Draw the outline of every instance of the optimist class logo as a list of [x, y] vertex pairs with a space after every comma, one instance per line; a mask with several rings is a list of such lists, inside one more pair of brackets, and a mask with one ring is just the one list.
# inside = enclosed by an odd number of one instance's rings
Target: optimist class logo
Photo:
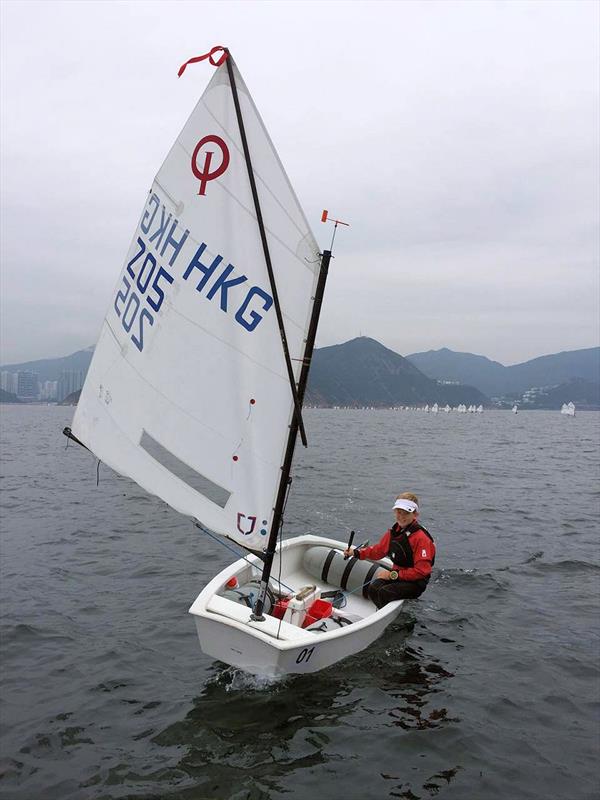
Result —
[[[192, 155], [191, 162], [192, 171], [195, 177], [200, 181], [200, 185], [198, 195], [205, 195], [207, 182], [215, 179], [223, 174], [226, 170], [229, 164], [230, 156], [228, 148], [224, 140], [215, 135], [207, 135], [200, 140], [197, 144]], [[214, 149], [207, 149], [201, 152], [203, 147], [210, 143], [216, 145], [221, 151], [221, 163], [214, 171], [210, 171]]]

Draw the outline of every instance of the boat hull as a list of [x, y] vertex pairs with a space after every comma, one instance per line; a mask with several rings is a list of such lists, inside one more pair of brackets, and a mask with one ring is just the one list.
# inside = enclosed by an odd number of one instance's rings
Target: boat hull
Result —
[[[358, 592], [348, 595], [348, 605], [340, 614], [351, 613], [358, 620], [349, 625], [326, 632], [316, 632], [299, 628], [267, 615], [262, 623], [251, 619], [251, 609], [222, 597], [222, 590], [228, 580], [235, 576], [244, 581], [248, 579], [251, 569], [253, 575], [259, 574], [261, 563], [258, 558], [251, 556], [234, 563], [217, 575], [200, 594], [189, 611], [194, 617], [201, 648], [207, 655], [253, 674], [275, 677], [290, 674], [312, 673], [328, 667], [366, 648], [382, 635], [385, 629], [402, 610], [403, 601], [395, 601], [378, 610]], [[309, 547], [322, 546], [340, 551], [346, 547], [343, 543], [328, 538], [305, 535], [285, 542], [276, 557], [283, 556], [282, 566], [288, 565], [287, 573], [282, 570], [281, 581], [283, 586], [296, 589], [309, 581], [323, 591], [337, 587], [326, 583], [303, 571], [303, 555]], [[275, 563], [272, 575], [279, 575], [279, 564]]]

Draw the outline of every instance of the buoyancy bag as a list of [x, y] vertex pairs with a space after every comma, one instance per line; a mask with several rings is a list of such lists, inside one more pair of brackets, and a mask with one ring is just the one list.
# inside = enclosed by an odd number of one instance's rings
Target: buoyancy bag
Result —
[[[235, 587], [226, 587], [219, 594], [223, 597], [235, 602], [245, 605], [249, 608], [253, 608], [259, 595], [260, 587], [260, 580], [256, 579]], [[264, 606], [264, 614], [270, 614], [275, 604], [275, 598], [271, 589], [267, 588]]]
[[303, 558], [303, 566], [310, 575], [330, 585], [339, 587], [343, 590], [351, 591], [362, 589], [363, 597], [368, 597], [368, 586], [377, 571], [381, 566], [369, 561], [361, 561], [353, 557], [345, 560], [342, 551], [321, 546], [307, 548]]

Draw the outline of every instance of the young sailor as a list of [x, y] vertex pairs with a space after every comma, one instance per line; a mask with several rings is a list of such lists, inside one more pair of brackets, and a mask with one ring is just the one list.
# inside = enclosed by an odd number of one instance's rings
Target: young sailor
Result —
[[376, 574], [368, 589], [370, 599], [380, 608], [394, 600], [416, 598], [425, 591], [435, 559], [436, 548], [432, 537], [418, 521], [419, 506], [417, 496], [408, 492], [398, 496], [393, 507], [397, 522], [386, 532], [378, 543], [370, 547], [348, 548], [344, 554], [351, 555], [362, 560], [367, 559], [376, 561], [387, 556], [392, 560], [393, 566], [392, 570], [380, 569]]

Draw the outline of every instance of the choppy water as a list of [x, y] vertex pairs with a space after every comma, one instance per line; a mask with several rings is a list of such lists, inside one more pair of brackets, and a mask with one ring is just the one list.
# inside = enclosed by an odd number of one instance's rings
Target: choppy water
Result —
[[233, 556], [159, 501], [102, 467], [98, 488], [93, 458], [60, 435], [72, 412], [62, 407], [2, 407], [3, 417], [1, 630], [2, 636], [2, 722], [0, 795], [15, 800], [130, 798], [196, 800], [338, 799], [393, 798], [591, 800], [599, 796], [599, 634], [597, 618], [600, 588], [598, 545], [600, 414], [587, 412], [573, 419], [551, 412], [427, 415], [414, 412], [306, 411], [311, 448], [298, 453], [295, 482], [288, 507], [286, 535], [308, 532], [346, 538], [350, 527], [373, 539], [389, 525], [391, 498], [408, 488], [421, 495], [424, 522], [437, 539], [439, 556], [430, 588], [371, 649], [318, 674], [265, 683], [209, 659], [199, 650], [189, 606], [206, 581]]

